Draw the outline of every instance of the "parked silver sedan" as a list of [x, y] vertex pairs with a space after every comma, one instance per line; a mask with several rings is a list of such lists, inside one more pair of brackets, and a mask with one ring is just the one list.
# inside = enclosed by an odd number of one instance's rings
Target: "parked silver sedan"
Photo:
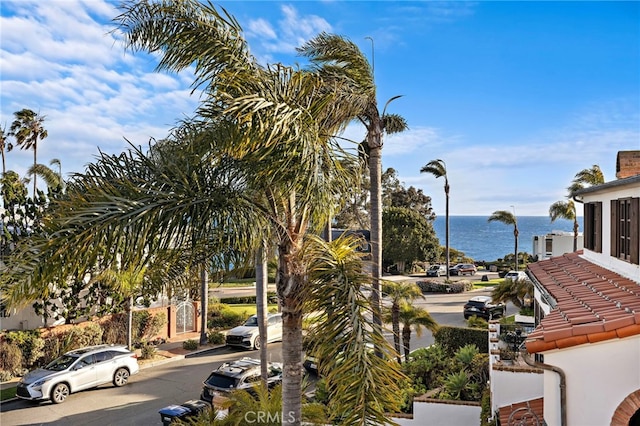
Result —
[[138, 373], [139, 367], [136, 354], [130, 351], [124, 345], [97, 345], [70, 351], [50, 363], [45, 367], [30, 372], [21, 379], [17, 387], [16, 396], [20, 398], [34, 401], [50, 399], [55, 404], [62, 403], [72, 393], [95, 387], [110, 382], [117, 387], [125, 385], [131, 375]]

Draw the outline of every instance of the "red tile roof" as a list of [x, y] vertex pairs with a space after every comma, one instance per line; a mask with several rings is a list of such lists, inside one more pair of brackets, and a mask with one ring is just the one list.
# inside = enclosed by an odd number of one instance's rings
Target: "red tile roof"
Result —
[[588, 261], [581, 257], [583, 251], [579, 251], [530, 264], [528, 268], [535, 278], [557, 302], [556, 306], [541, 322], [534, 332], [530, 333], [525, 344], [528, 352], [532, 353], [631, 336], [640, 334], [640, 284]]

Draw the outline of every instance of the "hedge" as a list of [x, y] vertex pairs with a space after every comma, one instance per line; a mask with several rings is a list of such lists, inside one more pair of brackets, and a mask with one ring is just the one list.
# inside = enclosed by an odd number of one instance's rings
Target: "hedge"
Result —
[[435, 342], [441, 345], [445, 350], [451, 356], [460, 348], [468, 344], [472, 344], [477, 346], [480, 353], [489, 353], [488, 336], [488, 330], [486, 329], [469, 328], [446, 326], [442, 326], [433, 334]]

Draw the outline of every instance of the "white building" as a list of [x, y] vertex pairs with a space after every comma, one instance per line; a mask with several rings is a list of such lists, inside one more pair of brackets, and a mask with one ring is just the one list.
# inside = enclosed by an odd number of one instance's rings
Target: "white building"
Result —
[[[542, 260], [557, 256], [560, 256], [566, 253], [570, 253], [574, 251], [574, 236], [573, 232], [561, 231], [554, 231], [545, 235], [537, 235], [533, 237], [533, 249], [532, 253], [538, 260]], [[583, 246], [583, 234], [580, 232], [577, 239], [577, 250], [582, 250]]]
[[[516, 407], [524, 415], [537, 419], [533, 424], [553, 426], [640, 426], [640, 151], [628, 151], [617, 154], [617, 180], [580, 190], [575, 198], [584, 204], [584, 246], [583, 250], [539, 261], [528, 266], [527, 272], [535, 287], [535, 330], [528, 335], [525, 341], [526, 352], [524, 356], [533, 368], [528, 372], [532, 381], [528, 388], [529, 392], [507, 393], [500, 385], [500, 371], [521, 375], [526, 372], [513, 368], [491, 369], [492, 394], [494, 413], [498, 411], [501, 418], [510, 419]], [[535, 375], [542, 375], [541, 386]]]

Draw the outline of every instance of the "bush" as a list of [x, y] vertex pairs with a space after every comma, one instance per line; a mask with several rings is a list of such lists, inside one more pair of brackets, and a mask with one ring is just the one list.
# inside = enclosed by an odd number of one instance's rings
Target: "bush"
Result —
[[[224, 304], [256, 304], [256, 296], [254, 295], [252, 296], [244, 296], [230, 297], [219, 299]], [[267, 295], [268, 303], [277, 303], [278, 300], [276, 292], [268, 292]]]
[[44, 351], [45, 342], [38, 330], [29, 330], [27, 331], [14, 331], [8, 332], [5, 336], [6, 342], [12, 343], [20, 349], [22, 353], [22, 367], [29, 369], [34, 366], [38, 359], [44, 355]]
[[[163, 326], [165, 326], [167, 322], [165, 313], [159, 313], [153, 316], [148, 310], [142, 310], [138, 311], [134, 311], [132, 317], [132, 343], [134, 346], [141, 345], [156, 337]], [[126, 323], [125, 325], [125, 337], [126, 335]]]
[[149, 344], [143, 344], [141, 348], [141, 359], [152, 359], [155, 355], [157, 351], [156, 347]]
[[247, 312], [238, 313], [225, 307], [223, 304], [222, 307], [217, 313], [210, 313], [208, 317], [207, 328], [214, 329], [221, 329], [232, 328], [239, 325], [243, 324], [246, 320], [248, 316]]
[[115, 314], [102, 324], [103, 330], [103, 343], [110, 344], [126, 344], [127, 340], [127, 319], [126, 314]]
[[475, 328], [488, 329], [488, 322], [483, 318], [473, 315], [467, 321], [467, 326], [471, 328]]
[[484, 329], [467, 328], [446, 326], [441, 326], [433, 335], [436, 343], [442, 346], [443, 348], [449, 356], [453, 356], [458, 349], [468, 344], [472, 344], [478, 347], [478, 350], [482, 353], [488, 353], [488, 330]]
[[225, 334], [219, 331], [211, 331], [207, 333], [207, 339], [208, 343], [213, 344], [220, 344], [225, 343], [225, 338], [226, 340]]
[[8, 378], [1, 381], [6, 381], [17, 375], [21, 372], [23, 363], [23, 353], [17, 344], [6, 340], [2, 344], [2, 349], [0, 352], [0, 370], [2, 370]]
[[423, 293], [461, 293], [472, 289], [473, 285], [470, 281], [466, 281], [466, 280], [448, 283], [443, 283], [435, 281], [427, 280], [417, 281], [416, 283]]
[[199, 345], [198, 341], [191, 339], [190, 339], [183, 342], [183, 349], [188, 350], [194, 350], [198, 349]]

